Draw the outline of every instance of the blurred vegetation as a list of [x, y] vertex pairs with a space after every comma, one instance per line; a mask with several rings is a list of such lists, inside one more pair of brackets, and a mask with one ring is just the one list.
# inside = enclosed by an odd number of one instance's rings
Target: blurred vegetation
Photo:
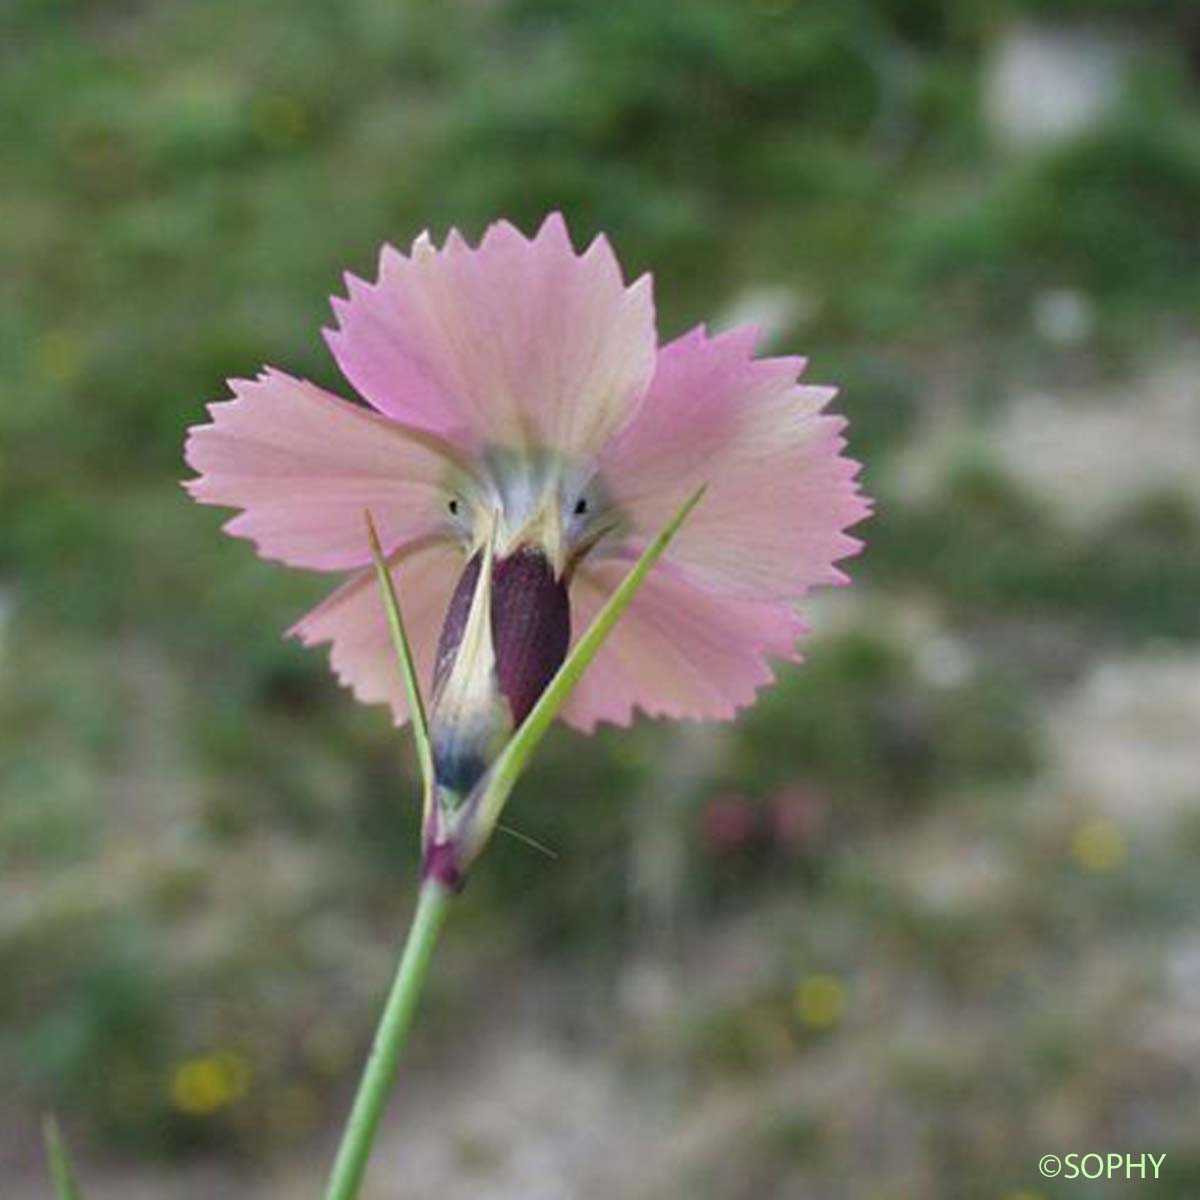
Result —
[[[318, 334], [343, 269], [368, 274], [380, 243], [457, 225], [473, 236], [500, 214], [527, 227], [561, 207], [578, 242], [608, 231], [630, 273], [653, 269], [663, 334], [714, 316], [753, 289], [782, 288], [797, 301], [774, 339], [813, 354], [812, 377], [841, 382], [852, 447], [878, 505], [854, 593], [829, 597], [830, 627], [734, 732], [721, 763], [688, 800], [686, 904], [697, 925], [790, 895], [802, 906], [775, 935], [794, 952], [760, 994], [700, 1010], [679, 1035], [697, 1077], [766, 1069], [838, 1036], [856, 962], [920, 963], [934, 992], [987, 1006], [1021, 984], [1003, 966], [1051, 972], [1070, 926], [1131, 940], [1176, 924], [1188, 900], [1174, 888], [1197, 838], [1164, 850], [1160, 872], [1071, 854], [1066, 826], [1032, 834], [1010, 799], [1041, 767], [1045, 692], [1104, 654], [1200, 639], [1200, 517], [1191, 498], [1164, 488], [1129, 496], [1099, 525], [1076, 527], [985, 450], [956, 457], [917, 495], [899, 483], [898, 463], [942, 419], [985, 423], [1012, 389], [1037, 378], [1080, 384], [1136, 372], [1200, 312], [1200, 29], [1190, 0], [514, 0], [474, 3], [9, 0], [0, 22], [0, 116], [6, 172], [0, 195], [0, 755], [0, 1065], [24, 1114], [51, 1102], [106, 1143], [147, 1155], [217, 1147], [249, 1153], [304, 1138], [327, 1116], [363, 1048], [411, 886], [416, 827], [410, 769], [382, 713], [356, 709], [315, 655], [279, 636], [325, 583], [263, 564], [177, 489], [183, 432], [232, 377], [272, 364], [342, 387]], [[503, 837], [471, 891], [465, 922], [516, 955], [607, 961], [633, 901], [623, 883], [637, 804], [650, 802], [667, 732], [653, 726], [584, 740], [559, 734], [529, 780], [513, 820], [558, 852], [554, 865]], [[1129, 42], [1131, 63], [1112, 111], [1081, 136], [1021, 154], [998, 149], [980, 103], [983, 66], [1013, 22], [1038, 18], [1099, 28]], [[992, 839], [1024, 881], [1022, 893], [980, 916], [935, 910], [862, 866], [869, 847], [952, 811], [967, 797], [974, 839]], [[944, 1196], [984, 1195], [970, 1181], [1012, 1176], [1014, 1146], [982, 1143], [959, 1104], [974, 1066], [925, 1048], [888, 1067], [934, 1137]], [[990, 1099], [1013, 1126], [1023, 1103], [1084, 1068], [1078, 1032], [1040, 1012], [1047, 993], [1029, 984], [1003, 1028], [1020, 1043]], [[821, 1163], [821, 1114], [766, 1116], [745, 1159]], [[1068, 346], [1038, 330], [1037, 305], [1054, 288], [1085, 299], [1090, 323]], [[1192, 1195], [1196, 1173], [1180, 1152], [1162, 1196]], [[467, 991], [443, 980], [433, 1025], [468, 1006]], [[1047, 677], [1045, 629], [1066, 656]]]

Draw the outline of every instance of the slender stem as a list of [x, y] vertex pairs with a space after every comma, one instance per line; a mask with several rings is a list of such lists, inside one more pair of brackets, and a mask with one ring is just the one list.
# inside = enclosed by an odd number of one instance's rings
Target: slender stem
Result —
[[422, 884], [406, 943], [342, 1139], [326, 1193], [326, 1200], [356, 1200], [377, 1127], [394, 1081], [397, 1067], [453, 893], [432, 878]]

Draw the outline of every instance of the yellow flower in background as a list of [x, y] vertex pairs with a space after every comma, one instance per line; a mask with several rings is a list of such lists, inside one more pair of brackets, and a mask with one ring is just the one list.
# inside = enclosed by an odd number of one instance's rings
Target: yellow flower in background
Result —
[[844, 1014], [846, 999], [846, 988], [841, 980], [831, 974], [817, 973], [802, 978], [796, 988], [794, 1000], [796, 1014], [802, 1024], [812, 1029], [828, 1029], [839, 1023]]
[[1118, 826], [1108, 818], [1092, 818], [1081, 824], [1073, 834], [1070, 847], [1072, 856], [1080, 866], [1089, 871], [1100, 873], [1114, 870], [1124, 861], [1127, 848], [1125, 836]]
[[171, 1077], [170, 1094], [174, 1107], [185, 1114], [195, 1116], [208, 1116], [236, 1102], [245, 1094], [249, 1086], [252, 1074], [250, 1064], [241, 1054], [230, 1050], [185, 1060], [176, 1067]]

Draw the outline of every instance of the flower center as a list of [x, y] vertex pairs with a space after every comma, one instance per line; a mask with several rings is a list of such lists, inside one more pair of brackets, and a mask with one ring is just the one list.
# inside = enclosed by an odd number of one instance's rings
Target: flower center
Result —
[[580, 463], [549, 451], [531, 453], [492, 446], [483, 454], [484, 474], [478, 482], [447, 497], [446, 507], [451, 523], [461, 539], [469, 560], [491, 540], [498, 560], [508, 559], [524, 548], [539, 549], [556, 577], [569, 583], [572, 572], [591, 548], [621, 525], [615, 511], [606, 501], [603, 486], [593, 464]]

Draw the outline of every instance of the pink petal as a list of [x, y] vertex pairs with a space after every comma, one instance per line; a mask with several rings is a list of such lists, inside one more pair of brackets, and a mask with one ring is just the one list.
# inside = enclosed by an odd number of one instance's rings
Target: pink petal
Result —
[[[403, 678], [391, 643], [384, 604], [372, 567], [353, 576], [287, 632], [308, 646], [331, 642], [330, 663], [337, 677], [363, 703], [390, 703], [398, 726], [409, 718]], [[393, 557], [391, 571], [426, 702], [430, 696], [438, 638], [451, 596], [463, 568], [463, 554], [455, 544], [443, 541], [424, 541], [406, 547]]]
[[799, 598], [811, 585], [843, 581], [833, 563], [858, 549], [859, 543], [842, 532], [869, 512], [854, 483], [859, 465], [841, 456], [843, 419], [820, 414], [835, 390], [795, 384], [804, 360], [784, 358], [753, 360], [756, 331], [745, 327], [711, 339], [700, 327], [661, 349], [651, 386], [634, 419], [602, 456], [602, 471], [616, 506], [630, 518], [634, 542], [657, 533], [689, 493], [705, 482], [709, 490], [674, 542], [668, 557], [724, 591], [762, 598]]
[[270, 369], [253, 381], [231, 380], [236, 399], [209, 405], [212, 423], [190, 429], [184, 457], [199, 476], [184, 486], [200, 502], [244, 509], [224, 527], [229, 533], [252, 539], [261, 555], [301, 567], [330, 571], [360, 566], [370, 560], [363, 513], [370, 509], [386, 550], [440, 528], [445, 520], [445, 496], [466, 469], [452, 448], [427, 432], [404, 428], [366, 409], [337, 398], [310, 383]]
[[[565, 707], [562, 719], [579, 730], [589, 733], [602, 720], [623, 726], [631, 721], [635, 708], [651, 716], [705, 720], [727, 719], [753, 700], [757, 691], [774, 680], [766, 658], [795, 659], [794, 645], [804, 628], [790, 605], [737, 598], [700, 586], [663, 562], [652, 570]], [[572, 585], [572, 631], [577, 640], [626, 573], [630, 564], [614, 560], [584, 564]]]
[[608, 241], [598, 237], [582, 256], [574, 252], [561, 216], [552, 215], [531, 241], [506, 221], [492, 225], [474, 250], [453, 230], [440, 251], [422, 234], [407, 258], [390, 246], [383, 250], [377, 284], [347, 277], [349, 298], [332, 302], [340, 328], [326, 332], [328, 342], [347, 379], [379, 410], [405, 422], [445, 434], [458, 425], [473, 430], [483, 442], [517, 448], [544, 445], [570, 455], [591, 455], [627, 420], [653, 372], [656, 336], [649, 277], [626, 287]]

